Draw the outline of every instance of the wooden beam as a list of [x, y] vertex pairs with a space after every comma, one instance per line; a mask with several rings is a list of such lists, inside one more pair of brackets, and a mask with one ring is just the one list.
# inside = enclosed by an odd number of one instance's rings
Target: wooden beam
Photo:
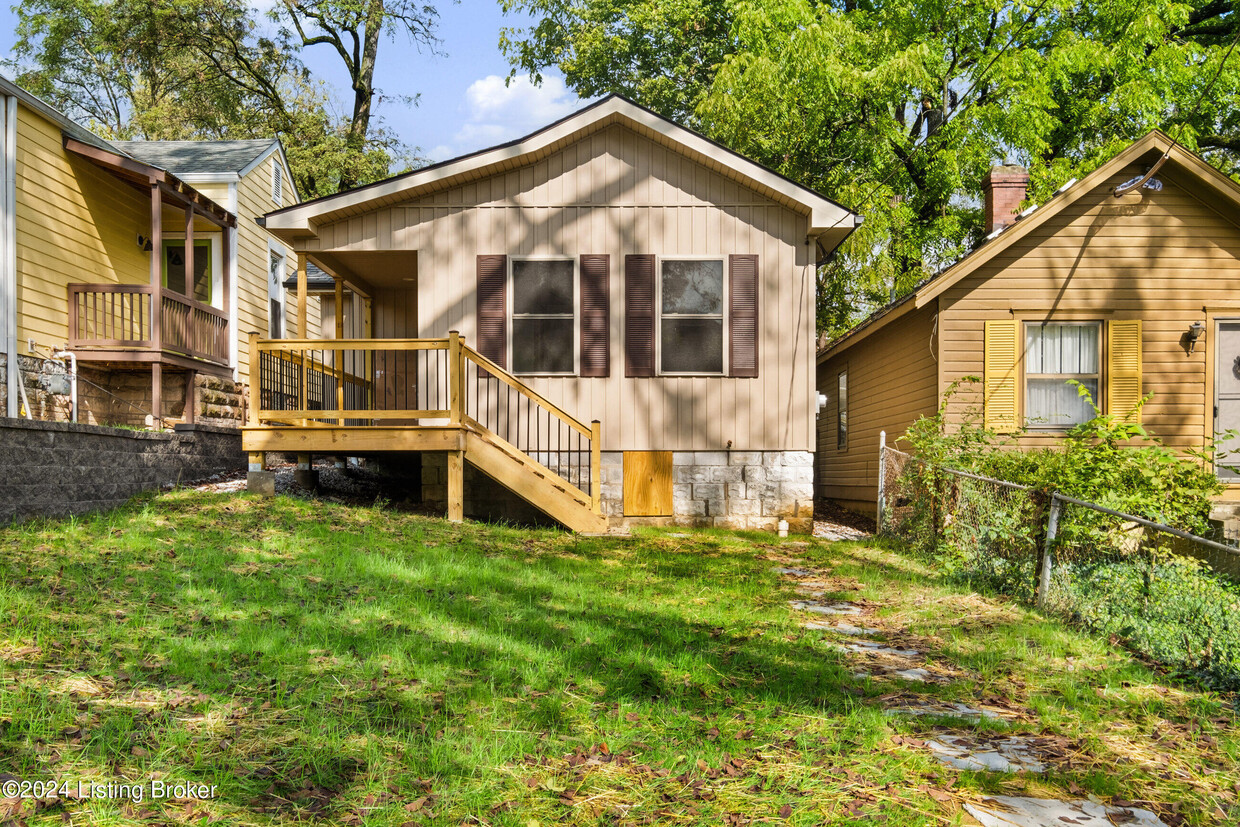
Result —
[[454, 424], [459, 424], [461, 420], [461, 358], [461, 346], [459, 333], [454, 330], [449, 332], [448, 357], [447, 367], [448, 375], [450, 421]]
[[187, 424], [194, 424], [196, 415], [197, 398], [195, 384], [197, 375], [195, 371], [188, 371], [186, 374], [185, 384], [183, 420]]
[[329, 426], [309, 428], [295, 428], [259, 425], [245, 427], [242, 434], [243, 450], [251, 452], [257, 451], [302, 452], [352, 456], [374, 453], [421, 451], [463, 451], [464, 435], [460, 428], [437, 426], [343, 427]]
[[222, 290], [223, 294], [221, 304], [225, 313], [229, 315], [228, 325], [229, 347], [229, 360], [231, 364], [231, 356], [232, 346], [235, 342], [236, 332], [232, 328], [237, 324], [237, 320], [231, 316], [231, 287], [233, 280], [234, 259], [232, 255], [232, 245], [236, 232], [234, 227], [223, 228], [222, 251]]
[[601, 514], [601, 422], [594, 419], [591, 424], [591, 491], [591, 509], [596, 514]]

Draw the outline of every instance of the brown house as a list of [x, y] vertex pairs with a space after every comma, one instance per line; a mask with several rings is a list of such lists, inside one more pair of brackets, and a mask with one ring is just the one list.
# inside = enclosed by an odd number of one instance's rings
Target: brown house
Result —
[[[375, 184], [271, 213], [264, 226], [298, 256], [297, 297], [332, 290], [324, 315], [336, 329], [334, 338], [281, 341], [256, 336], [251, 344], [261, 374], [243, 441], [258, 476], [267, 451], [376, 456], [421, 470], [425, 500], [445, 503], [451, 517], [496, 510], [510, 494], [577, 530], [596, 531], [623, 521], [676, 522], [771, 528], [785, 518], [794, 530], [810, 528], [816, 392], [814, 385], [814, 267], [854, 229], [856, 216], [828, 199], [620, 97], [612, 96], [522, 139]], [[303, 303], [295, 335], [306, 337]]]
[[[1158, 132], [1151, 132], [1082, 180], [1064, 185], [1048, 203], [1018, 213], [1027, 179], [1018, 168], [998, 168], [988, 176], [985, 204], [989, 236], [974, 252], [821, 349], [817, 361], [818, 388], [829, 399], [818, 422], [817, 495], [864, 511], [876, 508], [879, 432], [895, 440], [920, 416], [933, 414], [950, 385], [973, 376], [948, 403], [948, 416], [958, 420], [971, 410], [982, 414], [987, 425], [1029, 447], [1053, 444], [1069, 428], [1093, 415], [1067, 380], [1083, 383], [1106, 412], [1126, 415], [1146, 393], [1153, 396], [1140, 414], [1143, 426], [1174, 448], [1202, 447], [1212, 436], [1240, 425], [1240, 185]], [[1220, 466], [1218, 473], [1240, 497], [1240, 474]]]

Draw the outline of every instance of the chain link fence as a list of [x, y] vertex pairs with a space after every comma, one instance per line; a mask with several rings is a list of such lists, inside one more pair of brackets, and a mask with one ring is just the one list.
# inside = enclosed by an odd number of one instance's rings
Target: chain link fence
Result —
[[1120, 638], [1131, 648], [1172, 668], [1194, 673], [1223, 688], [1240, 689], [1240, 549], [1217, 538], [1197, 536], [1172, 527], [1056, 493], [934, 465], [885, 445], [880, 448], [879, 533], [901, 539], [909, 548], [958, 579], [1032, 603], [1093, 630]]

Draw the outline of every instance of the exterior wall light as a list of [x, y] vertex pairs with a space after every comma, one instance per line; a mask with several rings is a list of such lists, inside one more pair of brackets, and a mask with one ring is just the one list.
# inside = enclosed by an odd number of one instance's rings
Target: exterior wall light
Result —
[[1190, 354], [1194, 352], [1195, 346], [1200, 339], [1204, 336], [1206, 327], [1204, 323], [1200, 321], [1196, 321], [1191, 324], [1185, 335], [1186, 342], [1188, 346], [1188, 351]]

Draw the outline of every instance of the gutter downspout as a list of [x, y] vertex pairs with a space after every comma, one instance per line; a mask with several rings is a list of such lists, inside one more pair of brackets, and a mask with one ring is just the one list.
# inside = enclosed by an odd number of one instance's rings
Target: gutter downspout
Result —
[[18, 417], [18, 394], [24, 390], [20, 378], [17, 336], [18, 303], [16, 261], [16, 145], [17, 97], [6, 95], [4, 114], [3, 161], [3, 192], [0, 198], [0, 310], [3, 314], [4, 345], [7, 356], [6, 383], [7, 393], [6, 416], [12, 418]]

